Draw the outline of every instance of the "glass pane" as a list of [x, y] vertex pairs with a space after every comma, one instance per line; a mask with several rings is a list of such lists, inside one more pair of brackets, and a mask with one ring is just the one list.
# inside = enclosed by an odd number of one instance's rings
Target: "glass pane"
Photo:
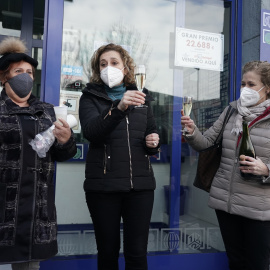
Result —
[[[207, 46], [206, 39], [208, 34], [220, 34], [224, 35], [224, 52], [222, 56], [223, 60], [223, 67], [221, 71], [197, 68], [195, 63], [194, 68], [183, 68], [183, 95], [193, 96], [193, 104], [191, 117], [202, 132], [209, 128], [219, 116], [223, 110], [228, 105], [229, 99], [229, 85], [230, 79], [229, 74], [230, 60], [230, 14], [231, 12], [230, 5], [220, 1], [202, 1], [186, 1], [186, 18], [185, 25], [187, 29], [193, 29], [206, 38], [200, 44]], [[188, 230], [191, 237], [190, 249], [198, 251], [205, 249], [209, 252], [225, 251], [214, 210], [207, 207], [208, 194], [200, 189], [193, 187], [193, 181], [195, 177], [198, 153], [191, 149], [183, 139], [182, 143], [181, 164], [181, 186], [185, 199], [185, 207], [183, 215], [180, 218], [180, 226]], [[193, 243], [195, 235], [200, 239], [197, 245]], [[207, 243], [202, 243], [204, 238]], [[212, 45], [208, 47], [210, 51]], [[190, 40], [193, 40], [191, 35]]]
[[39, 39], [43, 40], [44, 26], [44, 16], [45, 4], [45, 0], [35, 0], [34, 3], [34, 9], [33, 28], [33, 39]]
[[33, 48], [32, 51], [32, 57], [38, 61], [38, 65], [35, 72], [35, 75], [33, 89], [33, 93], [36, 97], [40, 98], [41, 79], [41, 75], [42, 59], [42, 48]]
[[3, 35], [14, 36], [19, 37], [21, 33], [21, 25], [22, 17], [21, 19], [22, 9], [22, 0], [7, 0], [3, 1], [0, 1], [0, 34]]
[[[157, 184], [148, 245], [148, 252], [162, 251], [166, 253], [173, 252], [185, 253], [204, 252], [215, 252], [224, 250], [219, 230], [213, 210], [207, 208], [207, 194], [195, 189], [192, 184], [198, 155], [183, 141], [182, 146], [181, 160], [175, 160], [171, 154], [176, 140], [181, 140], [181, 136], [174, 138], [175, 134], [180, 134], [180, 130], [174, 130], [173, 117], [180, 119], [180, 107], [174, 107], [173, 102], [183, 95], [193, 95], [194, 104], [191, 116], [202, 130], [208, 127], [216, 118], [227, 103], [229, 98], [228, 86], [229, 82], [230, 7], [225, 6], [223, 1], [195, 1], [187, 0], [185, 10], [178, 9], [178, 2], [161, 0], [149, 1], [141, 0], [124, 2], [119, 0], [112, 1], [101, 0], [97, 1], [64, 2], [64, 24], [62, 54], [61, 89], [59, 104], [67, 104], [69, 113], [77, 114], [79, 97], [91, 74], [89, 63], [94, 51], [101, 45], [112, 42], [123, 46], [131, 55], [137, 64], [145, 64], [147, 72], [146, 86], [150, 91], [155, 100], [152, 105], [161, 141], [161, 154], [151, 158]], [[83, 138], [79, 126], [75, 132], [79, 150], [72, 162], [58, 163], [56, 193], [56, 203], [58, 211], [59, 237], [59, 256], [65, 256], [77, 254], [95, 254], [96, 250], [93, 227], [86, 204], [83, 188], [85, 161], [88, 142]], [[198, 31], [224, 35], [224, 53], [222, 57], [223, 71], [210, 70], [197, 67], [190, 67], [178, 66], [174, 65], [175, 55], [176, 18], [181, 17], [185, 23], [185, 28]], [[179, 164], [178, 169], [181, 174], [181, 183], [178, 201], [181, 207], [177, 217], [180, 221], [180, 227], [171, 229], [169, 224], [170, 212], [169, 201], [171, 189], [170, 182], [174, 172], [171, 171], [171, 164]], [[91, 17], [91, 24], [89, 27], [89, 17]]]

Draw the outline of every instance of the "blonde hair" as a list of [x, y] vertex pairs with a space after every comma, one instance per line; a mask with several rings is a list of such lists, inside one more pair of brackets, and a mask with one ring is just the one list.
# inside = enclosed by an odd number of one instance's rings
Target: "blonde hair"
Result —
[[123, 81], [125, 86], [127, 86], [135, 83], [134, 74], [134, 69], [135, 65], [133, 60], [125, 49], [119, 45], [118, 45], [112, 43], [102, 46], [97, 50], [96, 50], [91, 59], [91, 64], [92, 74], [90, 78], [90, 82], [96, 83], [99, 84], [103, 84], [103, 82], [100, 77], [100, 56], [104, 53], [110, 51], [115, 51], [119, 53], [122, 61], [123, 61], [124, 66], [127, 70], [127, 74], [125, 76]]
[[[268, 88], [270, 89], [270, 63], [266, 61], [252, 61], [245, 64], [242, 70], [243, 75], [244, 74], [250, 71], [252, 71], [259, 75], [260, 77], [261, 82]], [[267, 95], [268, 99], [270, 98], [270, 91]]]

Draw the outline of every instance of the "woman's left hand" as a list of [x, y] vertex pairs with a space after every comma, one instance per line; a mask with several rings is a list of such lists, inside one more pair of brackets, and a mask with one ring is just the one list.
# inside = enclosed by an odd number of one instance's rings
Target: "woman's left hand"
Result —
[[[54, 122], [55, 128], [53, 131], [54, 134], [59, 144], [63, 144], [67, 142], [69, 139], [71, 135], [71, 131], [69, 126], [67, 122], [65, 120], [61, 119], [58, 120], [58, 121]], [[58, 123], [59, 120], [62, 124], [62, 126], [59, 122]]]
[[150, 148], [156, 148], [158, 146], [159, 142], [159, 135], [156, 133], [152, 133], [148, 135], [147, 135], [145, 139], [146, 141], [146, 146]]
[[240, 165], [240, 170], [244, 173], [250, 173], [256, 175], [268, 176], [269, 175], [269, 171], [267, 166], [263, 163], [261, 159], [259, 158], [254, 159], [254, 158], [247, 156], [245, 156], [245, 161], [241, 161], [239, 162], [241, 166]]

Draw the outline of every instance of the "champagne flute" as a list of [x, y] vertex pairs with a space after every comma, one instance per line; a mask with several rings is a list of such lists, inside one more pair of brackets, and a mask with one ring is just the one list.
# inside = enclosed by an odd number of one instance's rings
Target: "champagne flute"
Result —
[[[144, 85], [145, 87], [146, 75], [145, 66], [143, 65], [139, 65], [137, 66], [136, 66], [134, 71], [135, 73], [135, 81], [137, 88], [139, 91], [143, 91]], [[137, 108], [149, 107], [145, 105], [143, 105], [135, 106]]]
[[[183, 99], [183, 111], [185, 116], [189, 116], [191, 112], [192, 108], [192, 97], [190, 96], [184, 96]], [[182, 131], [184, 135], [187, 133], [187, 130], [185, 126], [184, 129]]]

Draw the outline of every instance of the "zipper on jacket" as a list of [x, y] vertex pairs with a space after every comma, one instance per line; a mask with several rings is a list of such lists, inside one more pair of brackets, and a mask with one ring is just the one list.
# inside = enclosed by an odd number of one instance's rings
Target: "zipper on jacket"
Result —
[[[20, 168], [20, 172], [18, 186], [18, 190], [17, 203], [16, 201], [17, 205], [16, 206], [17, 210], [15, 214], [16, 216], [15, 230], [14, 234], [15, 236], [17, 232], [16, 231], [18, 224], [17, 225], [18, 219], [18, 209], [19, 201], [20, 195], [19, 197], [21, 184], [22, 172], [23, 153], [24, 151], [23, 152], [24, 147], [23, 149], [24, 143], [23, 144], [23, 139], [21, 136], [21, 151], [20, 164], [21, 164]], [[19, 127], [22, 132], [22, 125], [21, 120], [17, 114], [16, 116], [18, 124], [19, 122]], [[21, 133], [22, 135], [23, 137], [23, 132]]]
[[236, 139], [235, 146], [235, 154], [236, 154], [233, 163], [234, 161], [233, 168], [230, 179], [232, 179], [229, 183], [229, 192], [227, 206], [228, 213], [230, 213], [231, 203], [231, 199], [233, 183], [235, 173], [236, 169], [236, 164], [238, 163], [238, 159], [237, 154], [238, 153], [237, 146], [237, 141]]
[[111, 115], [111, 111], [116, 108], [112, 106], [114, 105], [112, 103], [111, 107], [108, 112], [103, 119], [105, 120], [107, 117]]
[[104, 174], [106, 174], [107, 160], [106, 147], [105, 143], [104, 145]]
[[[37, 179], [37, 175], [35, 172], [34, 177], [34, 185], [33, 196], [32, 213], [32, 218], [30, 234], [30, 246], [29, 251], [30, 249], [29, 256], [29, 260], [33, 259], [32, 258], [32, 247], [34, 232], [34, 228], [35, 210], [36, 193]], [[35, 120], [35, 134], [37, 134], [39, 133], [39, 123], [37, 118], [33, 117], [34, 119], [31, 120]], [[35, 169], [37, 166], [37, 154], [35, 154]], [[37, 122], [38, 124], [36, 124]]]
[[[32, 258], [32, 249], [33, 237], [34, 233], [33, 230], [34, 218], [35, 206], [36, 190], [37, 178], [36, 180], [36, 175], [35, 173], [34, 186], [33, 194], [32, 211], [32, 218], [30, 228], [30, 232], [29, 251], [29, 260], [33, 259]], [[24, 154], [24, 146], [23, 133], [22, 131], [21, 142], [21, 156], [20, 161], [22, 165], [23, 163], [23, 162], [22, 158]], [[22, 127], [21, 119], [17, 116], [21, 131], [23, 130]], [[20, 191], [21, 181], [20, 182], [18, 186], [18, 194], [20, 194]], [[30, 119], [35, 121], [37, 120], [34, 116], [30, 116]], [[22, 167], [21, 169], [20, 176], [20, 180], [21, 180], [22, 174]], [[35, 132], [37, 132], [37, 125], [35, 125]], [[35, 160], [35, 168], [36, 166], [36, 158]], [[18, 205], [19, 203], [19, 197], [17, 203]], [[16, 228], [17, 226], [17, 220], [16, 222]]]
[[130, 177], [131, 189], [133, 189], [132, 173], [132, 168], [131, 153], [130, 141], [129, 130], [129, 122], [128, 117], [126, 114], [127, 129], [127, 135], [128, 147], [129, 151], [130, 165]]

